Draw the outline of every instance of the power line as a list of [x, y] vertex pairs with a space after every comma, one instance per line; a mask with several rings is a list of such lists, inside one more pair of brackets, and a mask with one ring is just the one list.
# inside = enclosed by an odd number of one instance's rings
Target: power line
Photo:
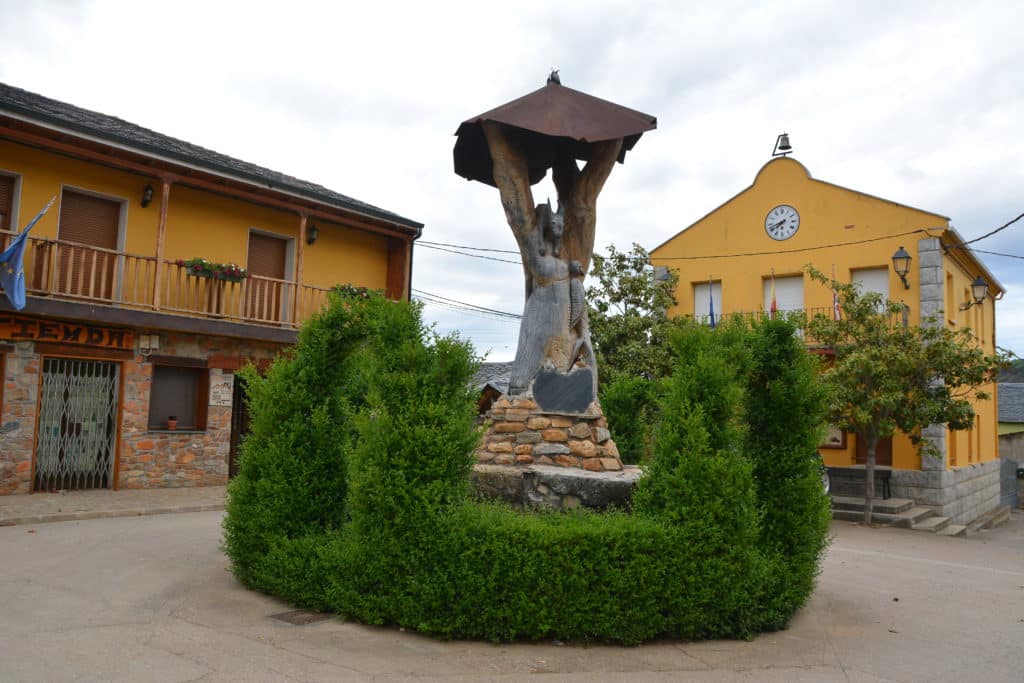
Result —
[[480, 312], [473, 309], [462, 307], [433, 300], [426, 298], [421, 295], [413, 295], [416, 299], [425, 305], [444, 309], [481, 319], [498, 322], [513, 323], [519, 322], [514, 319]]
[[488, 308], [457, 299], [452, 299], [413, 288], [413, 292], [421, 301], [446, 308], [473, 313], [480, 313], [491, 316], [498, 316], [487, 319], [511, 319], [511, 321], [517, 321], [523, 317], [517, 313], [513, 313], [495, 308]]
[[962, 247], [987, 238], [1001, 231], [1020, 220], [1024, 217], [1024, 213], [1022, 213], [1006, 223], [979, 237], [961, 243], [956, 247]]
[[[969, 248], [965, 248], [969, 251], [990, 255], [1011, 258], [1020, 259], [1024, 259], [1024, 255], [1017, 255], [991, 251]], [[962, 245], [954, 245], [958, 248], [962, 248]]]
[[514, 261], [476, 254], [472, 254], [442, 247], [425, 244], [421, 242], [416, 242], [416, 244], [424, 247], [425, 248], [470, 257], [487, 260], [521, 265], [521, 261]]
[[519, 255], [521, 253], [516, 250], [509, 250], [485, 248], [475, 247], [466, 245], [462, 245], [447, 243], [434, 242], [422, 240], [418, 240], [416, 244], [428, 246], [449, 247], [453, 248], [487, 252], [500, 253]]
[[651, 257], [652, 260], [665, 261], [713, 259], [731, 258], [753, 256], [766, 256], [770, 255], [816, 251], [822, 249], [841, 247], [880, 241], [927, 231], [923, 229], [916, 229], [910, 231], [873, 238], [860, 240], [785, 250], [716, 255], [669, 257]]

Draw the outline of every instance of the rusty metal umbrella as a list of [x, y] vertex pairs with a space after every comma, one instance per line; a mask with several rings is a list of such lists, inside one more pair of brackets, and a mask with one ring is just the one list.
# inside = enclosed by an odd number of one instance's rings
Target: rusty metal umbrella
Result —
[[575, 159], [588, 161], [595, 142], [624, 138], [618, 161], [622, 163], [628, 150], [632, 149], [643, 133], [656, 128], [657, 118], [561, 85], [554, 72], [544, 87], [463, 122], [456, 132], [457, 139], [454, 150], [455, 174], [494, 186], [493, 164], [481, 123], [490, 120], [512, 127], [510, 133], [525, 150], [529, 167], [529, 182], [534, 185], [542, 179], [557, 157], [567, 152]]

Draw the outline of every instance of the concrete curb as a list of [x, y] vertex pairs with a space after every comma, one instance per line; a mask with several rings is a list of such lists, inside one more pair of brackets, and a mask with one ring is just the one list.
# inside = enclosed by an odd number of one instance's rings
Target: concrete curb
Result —
[[0, 517], [0, 527], [30, 524], [35, 524], [107, 518], [141, 516], [195, 512], [218, 511], [224, 510], [224, 503], [215, 503], [211, 504], [187, 505], [168, 507], [134, 508], [45, 513], [32, 515]]

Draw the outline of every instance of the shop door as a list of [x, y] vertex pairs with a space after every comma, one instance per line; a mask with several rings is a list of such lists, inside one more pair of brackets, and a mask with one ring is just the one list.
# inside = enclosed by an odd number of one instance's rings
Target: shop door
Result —
[[258, 233], [250, 233], [247, 260], [247, 269], [249, 273], [248, 288], [246, 299], [246, 318], [262, 322], [282, 322], [285, 311], [285, 282], [288, 246], [288, 240]]
[[232, 404], [229, 458], [229, 477], [232, 478], [237, 475], [239, 467], [239, 453], [242, 442], [249, 431], [249, 415], [247, 406], [244, 380], [237, 373], [235, 377]]
[[59, 240], [57, 288], [59, 293], [97, 300], [113, 300], [115, 275], [118, 265], [117, 249], [121, 210], [119, 202], [69, 190], [62, 191], [58, 236]]
[[44, 362], [34, 468], [33, 490], [42, 491], [111, 488], [116, 451], [119, 381], [119, 364], [110, 362], [57, 358], [46, 358]]
[[[892, 467], [892, 437], [878, 440], [876, 446], [876, 465]], [[857, 437], [856, 464], [866, 464], [867, 454], [866, 449], [866, 445], [863, 439]]]

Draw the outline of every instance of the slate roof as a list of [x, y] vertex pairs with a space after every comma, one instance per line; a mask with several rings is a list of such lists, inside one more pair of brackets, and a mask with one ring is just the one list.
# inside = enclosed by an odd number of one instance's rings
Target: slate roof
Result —
[[336, 192], [317, 184], [306, 181], [216, 152], [148, 129], [115, 117], [81, 108], [0, 82], [0, 114], [9, 113], [46, 127], [59, 127], [147, 154], [185, 163], [219, 174], [232, 176], [265, 187], [289, 192], [310, 200], [353, 211], [401, 225], [419, 231], [423, 224]]
[[998, 388], [998, 421], [1005, 423], [1024, 423], [1024, 383], [999, 383]]
[[481, 392], [488, 384], [503, 394], [508, 391], [513, 362], [509, 362], [500, 362], [482, 363], [477, 371], [471, 380], [471, 384], [474, 389]]

